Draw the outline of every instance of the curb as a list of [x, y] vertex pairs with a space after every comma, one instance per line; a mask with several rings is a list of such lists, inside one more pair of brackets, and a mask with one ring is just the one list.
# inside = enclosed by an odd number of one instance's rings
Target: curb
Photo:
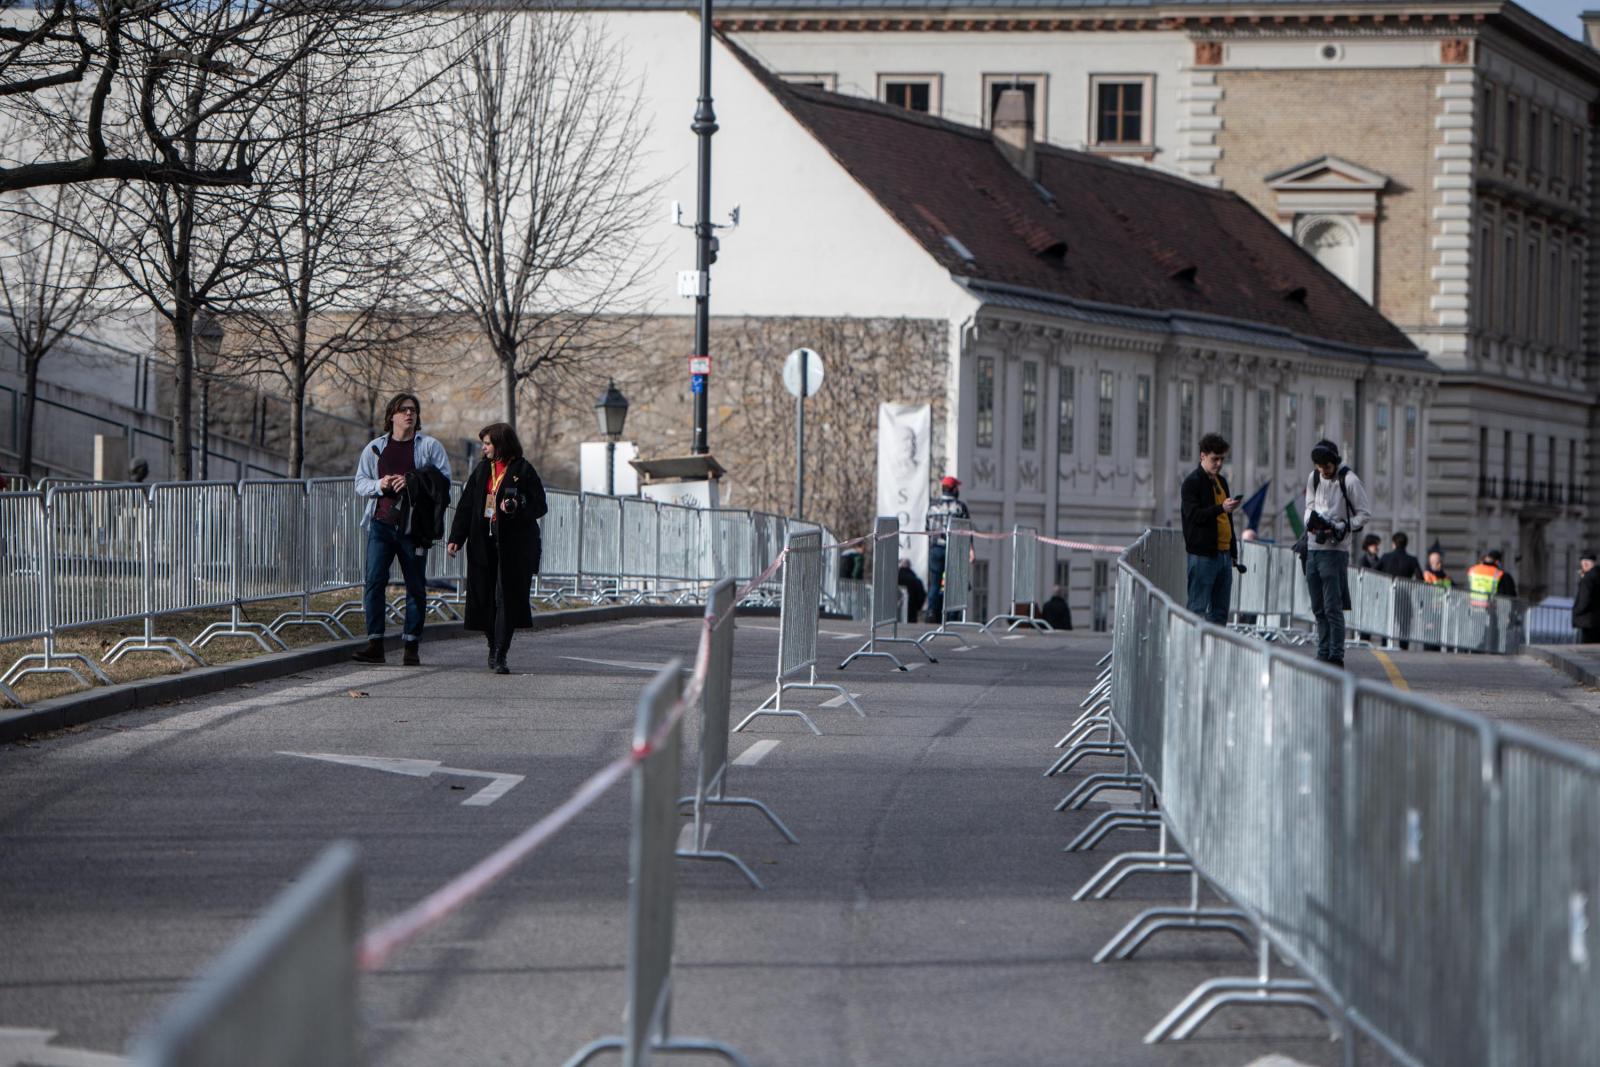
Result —
[[1580, 684], [1590, 688], [1600, 688], [1600, 667], [1593, 665], [1584, 658], [1562, 651], [1555, 647], [1547, 646], [1524, 645], [1521, 651], [1523, 655], [1539, 660], [1569, 676]]
[[[0, 710], [0, 744], [80, 725], [124, 712], [198, 697], [245, 683], [269, 680], [304, 670], [348, 662], [352, 651], [364, 644], [365, 640], [330, 642], [302, 649], [263, 655], [234, 663], [194, 669], [177, 674], [91, 689], [50, 699], [21, 709]], [[535, 614], [529, 631], [538, 631], [632, 619], [702, 617], [704, 605], [681, 605], [615, 605]], [[465, 633], [461, 622], [429, 623], [424, 635], [458, 639]], [[740, 615], [778, 615], [776, 608], [740, 608]], [[396, 634], [385, 641], [388, 650], [398, 650], [402, 640]]]

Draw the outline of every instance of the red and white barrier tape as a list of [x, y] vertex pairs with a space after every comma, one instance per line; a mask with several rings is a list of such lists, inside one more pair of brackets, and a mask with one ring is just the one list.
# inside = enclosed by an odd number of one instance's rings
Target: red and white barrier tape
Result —
[[[731, 616], [715, 617], [707, 615], [704, 622], [689, 683], [654, 735], [591, 776], [565, 801], [511, 841], [404, 912], [388, 920], [364, 936], [358, 950], [358, 967], [369, 972], [382, 966], [394, 952], [481, 894], [542, 846], [658, 748], [689, 707], [699, 700], [709, 668], [711, 634]], [[733, 595], [735, 607], [777, 572], [788, 552], [785, 548], [766, 569]]]
[[[1037, 542], [1076, 550], [1119, 554], [1124, 551], [1126, 546], [1104, 544], [1050, 537], [1035, 532], [1032, 535]], [[961, 532], [975, 539], [988, 540], [1005, 540], [1014, 537], [1015, 533], [979, 531], [974, 530]], [[895, 535], [884, 535], [884, 539], [900, 536], [925, 537], [937, 535], [944, 535], [947, 531], [913, 530], [901, 530]]]

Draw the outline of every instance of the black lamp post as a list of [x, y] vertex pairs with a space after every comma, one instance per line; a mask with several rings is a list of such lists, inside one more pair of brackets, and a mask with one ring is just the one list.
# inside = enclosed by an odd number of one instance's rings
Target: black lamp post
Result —
[[615, 488], [614, 473], [615, 444], [622, 434], [629, 406], [629, 402], [616, 386], [614, 380], [609, 380], [607, 388], [595, 405], [598, 428], [607, 441], [607, 495], [614, 495]]
[[194, 326], [194, 350], [197, 358], [201, 389], [199, 480], [204, 481], [209, 479], [209, 396], [210, 372], [220, 354], [225, 330], [217, 318], [208, 311], [203, 310], [197, 315]]
[[[697, 207], [694, 231], [696, 238], [696, 269], [699, 280], [696, 301], [694, 356], [709, 357], [709, 270], [715, 259], [718, 243], [711, 220], [711, 181], [712, 165], [711, 140], [718, 128], [711, 95], [712, 21], [712, 0], [700, 0], [700, 89], [692, 129], [698, 140], [697, 175]], [[708, 454], [709, 374], [696, 374], [692, 376], [693, 398], [693, 431], [691, 454], [701, 455]]]

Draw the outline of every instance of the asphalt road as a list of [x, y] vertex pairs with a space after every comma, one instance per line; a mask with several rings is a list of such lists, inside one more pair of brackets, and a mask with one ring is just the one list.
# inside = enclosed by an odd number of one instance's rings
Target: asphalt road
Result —
[[[866, 720], [841, 707], [819, 710], [820, 739], [793, 720], [767, 720], [732, 741], [735, 755], [761, 740], [777, 740], [757, 765], [733, 767], [731, 789], [768, 801], [801, 838], [789, 846], [753, 811], [713, 812], [711, 845], [742, 855], [769, 885], [757, 893], [724, 864], [680, 864], [673, 1032], [729, 1041], [758, 1065], [1248, 1064], [1275, 1052], [1309, 1065], [1339, 1062], [1319, 1020], [1297, 1010], [1224, 1012], [1188, 1045], [1145, 1047], [1141, 1035], [1202, 979], [1253, 970], [1240, 945], [1211, 935], [1170, 936], [1133, 963], [1092, 965], [1091, 954], [1143, 905], [1182, 893], [1181, 879], [1145, 878], [1115, 901], [1072, 904], [1070, 894], [1107, 856], [1059, 851], [1092, 814], [1051, 811], [1071, 781], [1039, 777], [1108, 644], [1105, 635], [1031, 636], [971, 650], [903, 675], [872, 661], [834, 670], [854, 642], [834, 636], [844, 624], [823, 623], [822, 674], [859, 692]], [[352, 838], [363, 850], [368, 923], [399, 912], [527, 826], [628, 745], [634, 701], [652, 665], [693, 651], [698, 624], [662, 621], [556, 630], [517, 642], [510, 678], [488, 674], [476, 639], [425, 644], [423, 669], [336, 667], [108, 721], [55, 738], [0, 750], [0, 1067], [21, 1028], [58, 1031], [53, 1048], [117, 1051], [331, 839]], [[619, 1031], [625, 995], [627, 788], [615, 789], [523, 867], [362, 981], [364, 1039], [372, 1064], [557, 1064], [592, 1037]], [[448, 767], [526, 776], [488, 806], [462, 804], [490, 779], [396, 774], [281, 754], [287, 751], [442, 761]], [[776, 619], [740, 623], [735, 670], [735, 712], [756, 706], [771, 687]]]

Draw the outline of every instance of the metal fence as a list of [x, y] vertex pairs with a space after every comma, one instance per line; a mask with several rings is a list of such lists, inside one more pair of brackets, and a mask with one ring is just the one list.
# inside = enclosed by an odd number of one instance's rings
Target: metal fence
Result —
[[[1447, 650], [1513, 654], [1525, 640], [1525, 607], [1521, 601], [1506, 597], [1491, 598], [1487, 605], [1474, 604], [1468, 591], [1397, 578], [1369, 569], [1352, 568], [1348, 571], [1350, 604], [1345, 616], [1348, 630], [1400, 642], [1414, 642]], [[1313, 623], [1308, 590], [1297, 556], [1287, 547], [1248, 543], [1240, 545], [1240, 561], [1247, 570], [1233, 581], [1231, 611], [1262, 627], [1283, 627]], [[1181, 579], [1186, 559], [1180, 539], [1175, 550], [1168, 549], [1163, 557], [1163, 588], [1178, 588], [1178, 600], [1184, 600]], [[1163, 544], [1178, 535], [1169, 531], [1151, 531]]]
[[[88, 626], [135, 625], [142, 633], [116, 642], [102, 658], [107, 664], [135, 652], [161, 652], [183, 662], [204, 663], [200, 650], [220, 637], [246, 639], [269, 651], [285, 647], [280, 635], [287, 627], [311, 625], [336, 638], [351, 636], [341, 620], [362, 608], [354, 598], [327, 612], [312, 610], [311, 597], [364, 585], [366, 536], [359, 524], [365, 506], [348, 478], [141, 485], [51, 482], [29, 492], [0, 493], [0, 643], [43, 639], [45, 651], [22, 656], [0, 675], [0, 696], [20, 704], [11, 685], [38, 674], [67, 674], [85, 686], [110, 681], [94, 659], [57, 649], [61, 634]], [[703, 511], [645, 500], [549, 490], [549, 513], [541, 520], [543, 555], [534, 597], [552, 604], [700, 600], [719, 579], [746, 580], [764, 571], [781, 554], [790, 523], [780, 516], [729, 509]], [[450, 558], [441, 542], [426, 557], [429, 584], [456, 588], [455, 594], [430, 593], [430, 610], [454, 619], [466, 557]], [[173, 615], [225, 611], [227, 618], [188, 638], [158, 631]], [[860, 583], [841, 583], [818, 555], [815, 603], [829, 596], [853, 601]], [[247, 605], [295, 600], [300, 604], [266, 623], [249, 620]], [[781, 594], [775, 580], [750, 591], [747, 601], [770, 604]], [[836, 539], [823, 529], [824, 545]]]
[[[1140, 786], [1159, 799], [1163, 848], [1116, 858], [1090, 882], [1105, 889], [1133, 870], [1191, 871], [1217, 887], [1233, 909], [1166, 909], [1168, 927], [1221, 928], [1217, 915], [1238, 916], [1260, 937], [1255, 974], [1206, 981], [1150, 1032], [1147, 1041], [1189, 1037], [1214, 1011], [1233, 1003], [1314, 1006], [1347, 1033], [1359, 1029], [1403, 1062], [1491, 1067], [1588, 1062], [1600, 1043], [1600, 970], [1593, 963], [1600, 941], [1589, 914], [1600, 895], [1600, 756], [1327, 667], [1281, 645], [1204, 623], [1184, 609], [1183, 545], [1175, 531], [1149, 531], [1119, 560], [1109, 716]], [[1148, 913], [1116, 936], [1103, 954], [1128, 955], [1149, 936], [1127, 939]], [[1299, 976], [1273, 975], [1274, 958], [1293, 963]]]

